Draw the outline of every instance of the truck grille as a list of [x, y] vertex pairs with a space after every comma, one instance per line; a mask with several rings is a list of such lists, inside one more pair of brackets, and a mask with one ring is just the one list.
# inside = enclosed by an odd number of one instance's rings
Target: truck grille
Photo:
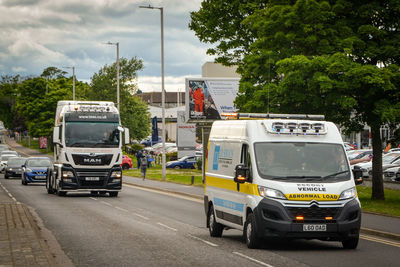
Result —
[[[78, 182], [82, 189], [83, 188], [105, 188], [103, 187], [107, 184], [109, 172], [107, 171], [77, 171], [76, 173]], [[98, 180], [87, 180], [87, 177], [93, 178], [94, 177], [98, 177]]]
[[113, 155], [111, 154], [106, 154], [93, 156], [82, 154], [72, 154], [72, 157], [76, 165], [88, 165], [102, 166], [109, 165], [112, 159]]
[[324, 220], [326, 219], [324, 218], [329, 216], [334, 218], [332, 219], [336, 219], [339, 215], [341, 210], [341, 208], [324, 208], [313, 205], [314, 206], [308, 207], [287, 207], [288, 212], [289, 210], [289, 215], [292, 216], [292, 219], [295, 220], [296, 216], [300, 215], [304, 216], [304, 220], [307, 221], [316, 221]]

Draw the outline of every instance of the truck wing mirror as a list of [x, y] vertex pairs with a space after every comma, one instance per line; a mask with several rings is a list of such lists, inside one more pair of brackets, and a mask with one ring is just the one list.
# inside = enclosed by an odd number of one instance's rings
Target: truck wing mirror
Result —
[[126, 144], [130, 144], [129, 128], [124, 128], [124, 143]]
[[59, 127], [57, 126], [55, 126], [53, 130], [53, 143], [59, 144], [61, 143], [60, 140], [59, 131]]
[[363, 176], [362, 178], [363, 173], [361, 169], [354, 169], [352, 170], [356, 186], [357, 185], [362, 184], [363, 182]]
[[238, 164], [235, 168], [235, 172], [234, 181], [237, 183], [243, 183], [249, 180], [249, 168], [243, 164]]

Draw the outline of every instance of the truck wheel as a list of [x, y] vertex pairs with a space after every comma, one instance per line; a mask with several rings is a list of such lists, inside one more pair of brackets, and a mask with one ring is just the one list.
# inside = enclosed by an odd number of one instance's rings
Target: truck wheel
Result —
[[254, 214], [252, 213], [250, 213], [247, 218], [245, 224], [244, 230], [243, 231], [243, 235], [245, 239], [246, 244], [248, 248], [253, 249], [258, 248], [260, 243], [259, 239], [256, 235], [255, 226], [255, 221]]
[[110, 197], [117, 197], [119, 192], [109, 192]]
[[126, 163], [122, 165], [122, 169], [124, 170], [128, 170], [129, 168], [129, 164], [126, 164]]
[[9, 176], [6, 174], [4, 174], [4, 178], [7, 179], [9, 179]]
[[57, 195], [62, 197], [67, 195], [65, 194], [68, 192], [63, 191], [59, 191], [58, 189], [57, 194]]
[[209, 211], [208, 216], [207, 216], [209, 228], [210, 236], [215, 237], [221, 237], [222, 235], [224, 226], [221, 224], [216, 222], [213, 206], [214, 205], [211, 205]]
[[359, 237], [355, 237], [357, 238], [353, 238], [342, 241], [342, 245], [344, 249], [356, 249], [358, 245]]

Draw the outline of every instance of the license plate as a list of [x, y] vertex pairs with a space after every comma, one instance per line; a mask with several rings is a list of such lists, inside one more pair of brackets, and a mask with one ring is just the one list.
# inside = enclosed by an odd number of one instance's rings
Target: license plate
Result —
[[326, 231], [326, 224], [304, 224], [303, 227], [303, 231]]
[[86, 177], [85, 180], [88, 181], [98, 181], [101, 179], [98, 177]]
[[47, 177], [45, 176], [35, 176], [36, 179], [45, 179]]

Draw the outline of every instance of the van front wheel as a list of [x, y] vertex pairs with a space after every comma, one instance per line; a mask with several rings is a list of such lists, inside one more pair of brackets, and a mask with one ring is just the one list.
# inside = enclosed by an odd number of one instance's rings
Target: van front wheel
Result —
[[222, 235], [223, 229], [223, 225], [219, 223], [216, 222], [213, 206], [211, 204], [208, 214], [208, 220], [210, 236], [215, 237], [221, 237]]
[[243, 233], [247, 247], [253, 249], [258, 248], [260, 243], [259, 239], [256, 235], [255, 226], [255, 220], [254, 215], [253, 213], [249, 213], [247, 217]]
[[342, 241], [342, 245], [344, 249], [356, 249], [358, 245], [359, 238], [357, 237], [355, 238], [353, 238]]

